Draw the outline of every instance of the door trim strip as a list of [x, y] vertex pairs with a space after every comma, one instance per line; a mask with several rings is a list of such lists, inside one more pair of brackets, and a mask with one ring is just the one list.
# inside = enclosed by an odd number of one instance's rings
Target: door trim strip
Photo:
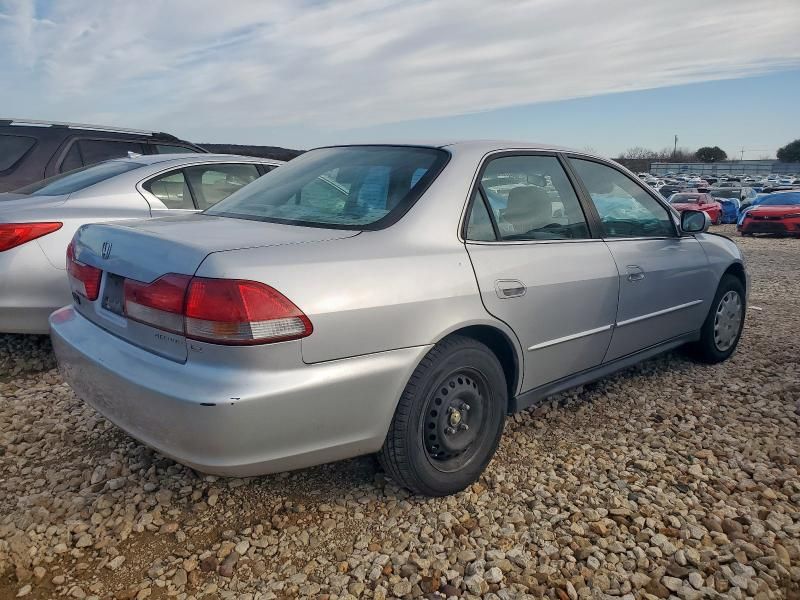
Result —
[[701, 304], [703, 303], [703, 300], [697, 300], [678, 305], [665, 309], [618, 322], [616, 324], [617, 327], [621, 327], [643, 321], [652, 318], [660, 316]]
[[614, 325], [610, 324], [604, 326], [570, 335], [536, 344], [528, 348], [528, 351], [533, 351], [574, 340], [610, 330]]
[[703, 300], [696, 300], [682, 304], [615, 323], [584, 331], [539, 343], [529, 347], [527, 351], [533, 351], [542, 349], [596, 334], [609, 330], [615, 327], [621, 327], [639, 322], [695, 306], [703, 303]]

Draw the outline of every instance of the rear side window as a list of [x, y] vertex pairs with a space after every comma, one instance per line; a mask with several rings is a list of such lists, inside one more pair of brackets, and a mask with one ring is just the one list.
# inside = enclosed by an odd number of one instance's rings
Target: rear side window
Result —
[[347, 229], [378, 229], [392, 223], [406, 212], [443, 168], [450, 155], [441, 149], [403, 146], [352, 146], [312, 150], [271, 172], [207, 210], [207, 214], [301, 225], [329, 226]]
[[[481, 185], [499, 233], [503, 240], [552, 240], [585, 239], [590, 237], [588, 226], [577, 196], [558, 159], [552, 156], [522, 155], [501, 157], [491, 160], [484, 170], [481, 180]], [[482, 216], [479, 208], [474, 214], [476, 219]], [[480, 226], [481, 235], [486, 230]]]
[[69, 194], [76, 192], [120, 174], [136, 169], [145, 165], [132, 161], [108, 161], [103, 163], [80, 169], [52, 177], [18, 189], [13, 192], [34, 196], [57, 195]]
[[201, 165], [184, 168], [184, 170], [199, 209], [203, 210], [215, 204], [256, 180], [260, 175], [256, 164], [219, 164], [215, 165]]
[[116, 140], [81, 140], [78, 142], [84, 165], [91, 165], [114, 158], [127, 158], [129, 152], [141, 155], [145, 153], [141, 143]]
[[36, 139], [26, 136], [8, 135], [2, 134], [0, 137], [0, 172], [8, 170], [14, 167], [20, 160], [36, 143]]
[[191, 193], [187, 184], [183, 171], [178, 171], [162, 175], [143, 184], [144, 188], [163, 202], [166, 207], [170, 209], [186, 209], [191, 210], [195, 209]]

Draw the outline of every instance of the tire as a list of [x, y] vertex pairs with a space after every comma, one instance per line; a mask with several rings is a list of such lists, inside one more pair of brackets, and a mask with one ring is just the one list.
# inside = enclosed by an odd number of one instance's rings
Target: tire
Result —
[[744, 286], [738, 278], [727, 273], [722, 278], [708, 314], [702, 327], [700, 340], [690, 346], [692, 356], [701, 363], [714, 364], [727, 360], [735, 351], [740, 339], [746, 310], [746, 303]]
[[507, 385], [503, 369], [496, 355], [485, 345], [468, 337], [453, 335], [436, 344], [422, 360], [413, 373], [400, 399], [378, 458], [386, 473], [395, 481], [415, 493], [427, 496], [446, 496], [460, 491], [476, 481], [494, 455], [504, 427], [507, 404]]

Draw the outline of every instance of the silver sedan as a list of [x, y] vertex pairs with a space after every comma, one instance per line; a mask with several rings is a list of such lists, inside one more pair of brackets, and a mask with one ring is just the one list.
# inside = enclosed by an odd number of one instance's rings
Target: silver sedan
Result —
[[376, 452], [390, 477], [417, 493], [444, 496], [475, 482], [496, 451], [506, 414], [529, 407], [547, 396], [603, 376], [684, 344], [698, 360], [714, 363], [727, 359], [737, 347], [745, 312], [747, 281], [741, 253], [730, 239], [707, 233], [709, 218], [700, 211], [675, 212], [656, 193], [619, 165], [595, 156], [549, 146], [483, 141], [420, 146], [382, 145], [330, 147], [310, 151], [200, 214], [80, 228], [69, 249], [73, 303], [50, 316], [53, 342], [64, 376], [80, 397], [138, 440], [199, 471], [228, 475], [254, 475], [296, 468]]
[[65, 272], [65, 251], [79, 225], [88, 223], [192, 212], [211, 206], [283, 162], [241, 156], [186, 153], [135, 157], [108, 161], [41, 181], [10, 193], [0, 194], [0, 333], [48, 333], [48, 314], [72, 300]]

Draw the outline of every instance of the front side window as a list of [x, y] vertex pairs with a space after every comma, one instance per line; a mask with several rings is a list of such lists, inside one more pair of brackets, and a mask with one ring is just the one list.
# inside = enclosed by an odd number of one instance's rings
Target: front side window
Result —
[[668, 210], [659, 203], [636, 183], [621, 172], [606, 165], [592, 161], [579, 159], [569, 159], [587, 189], [600, 217], [604, 231], [604, 237], [611, 238], [646, 237], [655, 237], [676, 236], [675, 227]]
[[62, 161], [58, 172], [63, 173], [77, 169], [83, 166], [83, 164], [79, 149], [77, 144], [72, 144], [69, 150]]
[[198, 208], [202, 210], [208, 208], [257, 179], [260, 175], [255, 164], [218, 164], [216, 165], [201, 165], [188, 167], [184, 170], [192, 190]]
[[175, 209], [194, 210], [195, 206], [188, 186], [183, 171], [174, 171], [155, 178], [144, 183], [142, 187], [158, 198], [168, 209]]
[[0, 171], [4, 171], [12, 168], [36, 143], [36, 139], [26, 136], [10, 135], [2, 134], [0, 137]]
[[447, 162], [448, 154], [440, 149], [402, 146], [352, 146], [317, 149], [306, 153], [266, 175], [208, 209], [205, 214], [292, 224], [335, 227], [349, 229], [376, 229], [389, 224], [406, 212], [438, 174]]
[[15, 190], [15, 193], [38, 196], [71, 194], [120, 174], [136, 169], [145, 165], [132, 161], [127, 160], [123, 161], [109, 161], [61, 174]]
[[502, 240], [552, 240], [585, 239], [591, 236], [577, 196], [557, 158], [552, 156], [523, 155], [502, 157], [491, 160], [486, 167], [481, 178], [481, 184]]

